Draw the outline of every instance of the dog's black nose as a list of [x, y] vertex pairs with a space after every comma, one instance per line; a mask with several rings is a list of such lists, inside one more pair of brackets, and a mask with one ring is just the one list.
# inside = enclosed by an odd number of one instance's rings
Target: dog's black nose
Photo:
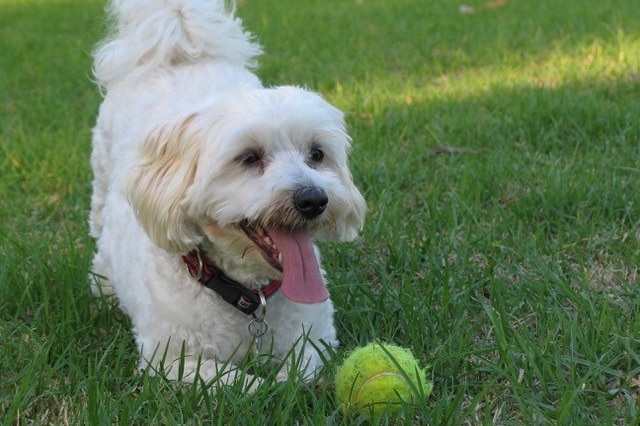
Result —
[[322, 188], [314, 187], [304, 187], [295, 191], [293, 197], [294, 207], [307, 219], [314, 219], [323, 213], [328, 203], [328, 197], [326, 193]]

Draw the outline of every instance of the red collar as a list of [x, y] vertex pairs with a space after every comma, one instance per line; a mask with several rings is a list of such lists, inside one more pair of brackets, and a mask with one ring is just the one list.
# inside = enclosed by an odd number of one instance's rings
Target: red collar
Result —
[[281, 287], [281, 280], [275, 280], [258, 290], [250, 290], [238, 282], [230, 278], [209, 259], [201, 254], [197, 248], [182, 256], [182, 258], [191, 276], [206, 287], [216, 292], [226, 301], [241, 311], [247, 314], [253, 314], [262, 303], [261, 295], [265, 298], [269, 298]]

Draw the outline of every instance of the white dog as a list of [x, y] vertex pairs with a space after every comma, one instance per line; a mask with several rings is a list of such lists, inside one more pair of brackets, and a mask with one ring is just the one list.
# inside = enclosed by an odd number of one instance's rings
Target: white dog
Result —
[[261, 50], [221, 0], [112, 0], [109, 8], [114, 18], [113, 34], [96, 48], [94, 73], [105, 96], [94, 131], [92, 161], [94, 176], [90, 228], [98, 244], [93, 266], [96, 277], [93, 291], [97, 294], [115, 294], [123, 310], [130, 316], [141, 355], [140, 366], [174, 379], [212, 381], [228, 385], [243, 377], [251, 391], [261, 379], [239, 373], [237, 367], [249, 350], [271, 354], [283, 364], [276, 378], [284, 379], [293, 367], [308, 379], [323, 365], [323, 350], [337, 345], [332, 306], [311, 236], [339, 240], [353, 239], [364, 223], [365, 201], [353, 182], [346, 162], [350, 143], [341, 112], [314, 93], [292, 86], [265, 88], [250, 70]]

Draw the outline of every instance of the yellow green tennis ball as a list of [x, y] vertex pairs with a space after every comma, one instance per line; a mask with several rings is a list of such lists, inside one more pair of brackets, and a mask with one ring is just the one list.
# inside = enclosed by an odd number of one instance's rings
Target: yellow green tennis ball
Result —
[[362, 347], [358, 348], [351, 352], [336, 372], [335, 381], [336, 396], [345, 411], [351, 408], [359, 409], [367, 406], [375, 415], [386, 409], [389, 413], [399, 410], [402, 402], [409, 403], [415, 402], [417, 398], [427, 398], [432, 390], [433, 384], [426, 380], [426, 370], [421, 367], [409, 349], [404, 348], [394, 345], [374, 342]]

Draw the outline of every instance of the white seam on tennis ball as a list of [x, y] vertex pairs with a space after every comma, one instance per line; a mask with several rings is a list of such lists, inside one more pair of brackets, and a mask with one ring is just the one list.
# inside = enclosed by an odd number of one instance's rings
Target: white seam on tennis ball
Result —
[[360, 386], [358, 392], [356, 396], [357, 401], [360, 401], [361, 394], [366, 384], [372, 380], [377, 378], [380, 377], [392, 376], [396, 376], [404, 380], [404, 378], [401, 374], [390, 372], [380, 372], [366, 379]]

